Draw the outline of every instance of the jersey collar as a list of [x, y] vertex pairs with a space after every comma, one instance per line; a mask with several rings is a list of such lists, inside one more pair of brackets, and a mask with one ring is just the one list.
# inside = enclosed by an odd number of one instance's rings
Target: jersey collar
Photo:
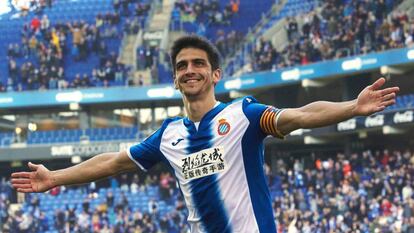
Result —
[[[220, 112], [226, 107], [226, 104], [222, 103], [218, 101], [215, 106], [214, 108], [213, 108], [204, 115], [201, 120], [198, 128], [201, 129], [207, 125], [209, 125], [209, 122]], [[197, 132], [196, 128], [193, 122], [187, 117], [185, 117], [183, 121], [185, 126], [191, 131], [189, 132]]]

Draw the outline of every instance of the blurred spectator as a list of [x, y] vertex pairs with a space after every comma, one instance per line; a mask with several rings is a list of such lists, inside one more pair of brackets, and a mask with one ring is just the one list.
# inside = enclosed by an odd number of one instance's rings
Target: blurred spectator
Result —
[[41, 22], [36, 16], [31, 20], [30, 25], [30, 29], [34, 32], [35, 32], [39, 29], [41, 25]]
[[137, 194], [140, 188], [139, 185], [139, 177], [136, 173], [133, 177], [132, 181], [131, 182], [130, 189], [132, 194]]
[[174, 180], [170, 173], [166, 172], [167, 173], [161, 173], [160, 176], [160, 184], [159, 182], [160, 192], [161, 198], [165, 200], [169, 200], [172, 194], [173, 190], [172, 191], [173, 186], [172, 185], [174, 182]]
[[0, 92], [6, 92], [6, 89], [3, 83], [0, 81]]

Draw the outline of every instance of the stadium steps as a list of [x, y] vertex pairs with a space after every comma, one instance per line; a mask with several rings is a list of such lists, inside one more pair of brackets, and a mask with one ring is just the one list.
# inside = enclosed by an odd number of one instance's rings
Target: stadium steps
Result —
[[143, 79], [143, 85], [145, 86], [152, 85], [153, 83], [153, 82], [150, 69], [147, 69], [143, 70], [139, 70], [135, 71], [134, 76], [134, 82], [136, 85], [139, 81], [139, 76], [141, 75]]
[[162, 6], [159, 11], [154, 12], [153, 16], [152, 17], [149, 22], [148, 29], [150, 31], [155, 31], [164, 30], [169, 27], [168, 26], [170, 22], [171, 18], [171, 14], [174, 7], [174, 4], [170, 1], [163, 1]]
[[[314, 0], [308, 0], [304, 1], [300, 0], [288, 0], [283, 3], [279, 6], [281, 7], [276, 13], [271, 15], [267, 23], [263, 27], [256, 37], [257, 38], [261, 36], [266, 40], [272, 40], [273, 44], [278, 50], [284, 48], [288, 41], [286, 32], [284, 28], [286, 24], [286, 17], [290, 16], [294, 17], [300, 14], [305, 14], [313, 10], [318, 6], [318, 2]], [[301, 28], [303, 24], [303, 17], [296, 17], [298, 24], [298, 28]]]
[[414, 0], [406, 0], [402, 2], [397, 8], [397, 10], [401, 11], [405, 11], [409, 17], [410, 18], [414, 16]]
[[120, 59], [121, 63], [125, 64], [125, 65], [133, 67], [135, 70], [136, 66], [136, 49], [138, 44], [140, 44], [140, 39], [142, 36], [142, 30], [140, 30], [140, 32], [136, 35], [129, 35], [125, 36], [122, 43], [123, 45], [121, 50]]

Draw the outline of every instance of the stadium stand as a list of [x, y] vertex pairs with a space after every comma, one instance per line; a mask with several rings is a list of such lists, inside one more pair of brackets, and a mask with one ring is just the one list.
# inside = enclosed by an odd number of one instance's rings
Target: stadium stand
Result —
[[0, 133], [0, 147], [6, 147], [8, 146], [13, 142], [14, 134], [13, 132], [4, 132]]
[[87, 128], [84, 132], [79, 129], [67, 130], [69, 129], [61, 130], [37, 131], [33, 132], [29, 132], [27, 139], [27, 144], [37, 144], [64, 143], [79, 142], [82, 140], [94, 141], [98, 141], [131, 140], [138, 139], [138, 127], [116, 127], [114, 128]]
[[[68, 111], [67, 106], [0, 108], [0, 232], [58, 233], [63, 232], [114, 232], [187, 233], [187, 212], [173, 176], [164, 168], [145, 174], [139, 173], [112, 177], [109, 181], [71, 187], [58, 187], [47, 193], [20, 196], [11, 187], [7, 176], [13, 171], [26, 169], [24, 162], [33, 156], [41, 163], [49, 163], [53, 169], [74, 164], [66, 153], [64, 146], [85, 145], [92, 147], [106, 144], [110, 145], [131, 144], [139, 142], [160, 124], [154, 109], [180, 105], [172, 99], [148, 99], [140, 103], [99, 102], [85, 104], [77, 111], [87, 116], [69, 127], [62, 127], [58, 124], [44, 124], [41, 130], [23, 129], [23, 133], [17, 133], [17, 128], [27, 125], [32, 114], [46, 115], [48, 120], [64, 121], [68, 118], [47, 115]], [[341, 133], [338, 126], [314, 132], [301, 131], [281, 142], [266, 141], [265, 167], [278, 232], [414, 232], [414, 198], [413, 185], [414, 157], [412, 135], [414, 99], [412, 62], [396, 66], [396, 72], [385, 74], [388, 80], [401, 86], [402, 92], [396, 99], [396, 103], [378, 114], [394, 116], [398, 113], [407, 113], [401, 125], [381, 123], [378, 127], [357, 127]], [[324, 61], [334, 61], [341, 58], [390, 51], [400, 48], [412, 48], [414, 33], [413, 11], [398, 8], [405, 1], [397, 0], [361, 1], [339, 0], [320, 1], [316, 0], [257, 1], [231, 0], [176, 0], [169, 19], [171, 33], [181, 31], [206, 36], [216, 43], [225, 59], [225, 78], [238, 77], [246, 73], [259, 76], [264, 71], [278, 71]], [[0, 92], [8, 93], [46, 91], [45, 89], [82, 89], [119, 86], [145, 85], [142, 76], [132, 77], [134, 72], [151, 71], [152, 84], [170, 84], [173, 76], [163, 49], [148, 43], [135, 43], [136, 64], [129, 66], [123, 64], [120, 57], [127, 36], [145, 33], [156, 5], [166, 1], [130, 0], [51, 0], [34, 2], [30, 10], [12, 11], [0, 17]], [[304, 104], [316, 99], [349, 100], [356, 90], [381, 74], [378, 68], [351, 73], [340, 73], [316, 80], [315, 86], [306, 87], [299, 81], [267, 88], [265, 84], [250, 94], [281, 108]], [[136, 114], [113, 117], [115, 109], [129, 109], [135, 113], [143, 108], [151, 108], [151, 121], [144, 130]], [[26, 157], [2, 159], [15, 149], [25, 149]], [[285, 37], [276, 38], [268, 35], [277, 25]], [[246, 94], [244, 90], [240, 93], [228, 91], [222, 95], [225, 101], [233, 99], [232, 95]], [[91, 118], [102, 113], [103, 123], [90, 124]], [[42, 157], [29, 151], [39, 148], [51, 153]], [[62, 145], [62, 153], [52, 154], [52, 147]], [[77, 45], [87, 40], [86, 50], [82, 50]], [[15, 122], [6, 119], [5, 115], [16, 115]], [[140, 93], [151, 89], [133, 89]], [[92, 154], [81, 154], [82, 160]], [[385, 127], [392, 133], [385, 134]]]
[[[303, 232], [356, 231], [365, 232], [410, 232], [414, 227], [412, 219], [414, 208], [413, 181], [410, 173], [414, 166], [414, 154], [409, 149], [391, 150], [384, 149], [353, 152], [348, 158], [342, 153], [313, 156], [306, 156], [301, 159], [287, 158], [278, 160], [277, 169], [272, 171], [267, 167], [268, 180], [271, 191], [274, 211], [279, 233], [294, 228]], [[111, 179], [110, 187], [98, 187], [94, 184], [78, 187], [61, 187], [46, 194], [32, 194], [27, 196], [22, 209], [13, 216], [2, 213], [5, 229], [14, 232], [30, 228], [34, 232], [65, 232], [66, 228], [73, 232], [106, 232], [112, 230], [116, 232], [128, 232], [132, 230], [141, 230], [141, 232], [186, 232], [184, 208], [174, 181], [169, 173], [161, 172], [152, 179], [135, 176], [128, 177], [125, 175]], [[0, 206], [7, 206], [11, 189], [4, 179], [1, 184]]]
[[[339, 1], [339, 5], [334, 1], [324, 1], [321, 7], [315, 9], [317, 1], [304, 4], [300, 1], [288, 1], [282, 10], [274, 18], [270, 18], [268, 24], [273, 25], [285, 17], [285, 28], [288, 39], [277, 46], [272, 41], [264, 39], [263, 35], [268, 26], [264, 26], [258, 33], [252, 36], [257, 39], [244, 46], [238, 54], [228, 62], [226, 69], [226, 75], [231, 76], [244, 67], [248, 67], [244, 72], [254, 72], [268, 70], [275, 70], [322, 61], [382, 51], [389, 49], [413, 46], [413, 21], [408, 18], [407, 13], [399, 10], [392, 12], [402, 1], [395, 1], [364, 2], [356, 1]], [[356, 31], [349, 29], [357, 27]]]
[[[3, 36], [1, 42], [10, 46], [6, 53], [0, 54], [7, 61], [3, 64], [9, 64], [8, 69], [4, 67], [3, 71], [8, 70], [8, 73], [0, 73], [0, 81], [7, 91], [16, 91], [42, 89], [58, 89], [115, 85], [125, 85], [128, 68], [119, 62], [118, 55], [121, 48], [121, 43], [124, 33], [136, 32], [145, 25], [150, 7], [150, 3], [145, 1], [135, 4], [129, 3], [124, 7], [115, 9], [111, 1], [107, 0], [103, 1], [88, 0], [86, 1], [56, 1], [49, 7], [40, 7], [40, 11], [31, 11], [26, 15], [16, 17], [16, 11], [4, 16], [1, 22], [5, 24], [1, 31]], [[132, 24], [136, 21], [143, 22], [139, 24]], [[137, 13], [135, 8], [143, 9]]]
[[181, 30], [210, 38], [217, 46], [223, 57], [229, 57], [233, 55], [236, 49], [240, 47], [240, 43], [249, 30], [254, 27], [273, 5], [274, 1], [264, 1], [256, 2], [233, 0], [235, 1], [215, 1], [211, 2], [203, 1], [184, 1], [176, 1], [172, 14], [170, 26], [172, 30]]
[[386, 109], [391, 111], [393, 110], [410, 109], [414, 107], [414, 94], [408, 94], [410, 95], [406, 95], [398, 96], [397, 99], [396, 104]]

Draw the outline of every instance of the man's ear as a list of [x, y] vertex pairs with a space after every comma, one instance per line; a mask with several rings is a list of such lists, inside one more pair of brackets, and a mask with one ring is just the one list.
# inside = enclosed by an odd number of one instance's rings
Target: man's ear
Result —
[[221, 79], [222, 73], [221, 69], [217, 69], [213, 71], [213, 83], [216, 85]]

